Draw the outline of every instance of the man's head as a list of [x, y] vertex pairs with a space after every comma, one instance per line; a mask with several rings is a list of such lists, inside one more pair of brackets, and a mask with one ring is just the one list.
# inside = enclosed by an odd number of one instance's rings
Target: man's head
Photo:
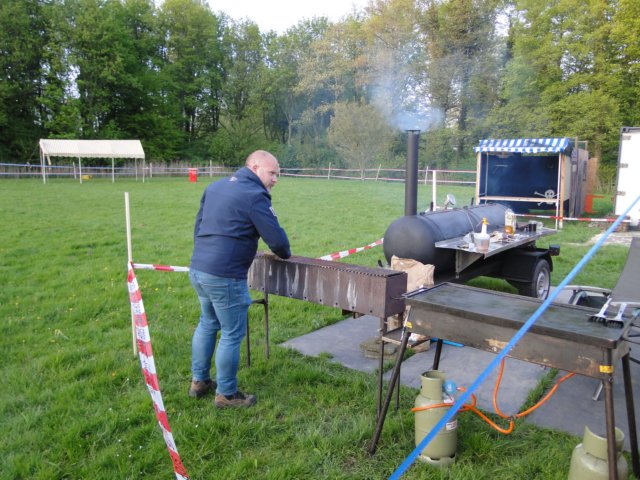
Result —
[[278, 160], [269, 152], [262, 150], [257, 150], [249, 155], [246, 160], [246, 166], [258, 176], [268, 191], [277, 183], [280, 172]]

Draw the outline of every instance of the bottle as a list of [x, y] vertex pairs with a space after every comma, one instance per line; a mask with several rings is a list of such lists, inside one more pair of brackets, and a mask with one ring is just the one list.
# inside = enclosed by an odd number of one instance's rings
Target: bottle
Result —
[[487, 228], [488, 222], [486, 218], [487, 217], [483, 217], [481, 229], [481, 232], [474, 235], [475, 250], [481, 253], [485, 253], [489, 251], [490, 237], [487, 232]]
[[509, 208], [505, 210], [505, 221], [504, 230], [506, 234], [514, 234], [516, 230], [516, 217], [513, 211]]
[[[444, 372], [436, 370], [431, 370], [421, 374], [421, 390], [415, 401], [414, 406], [419, 409], [415, 413], [415, 441], [416, 447], [432, 429], [447, 413], [454, 403], [452, 395], [444, 390], [446, 380]], [[436, 467], [446, 467], [455, 463], [457, 447], [457, 429], [458, 425], [457, 418], [454, 416], [422, 451], [418, 457], [419, 460]]]
[[[584, 432], [583, 441], [574, 448], [571, 458], [568, 480], [605, 480], [609, 479], [608, 447], [607, 438], [596, 435], [585, 425]], [[628, 477], [628, 466], [626, 460], [622, 455], [622, 451], [624, 443], [624, 434], [617, 426], [615, 429], [615, 439], [617, 455], [617, 470], [619, 480], [626, 480]]]

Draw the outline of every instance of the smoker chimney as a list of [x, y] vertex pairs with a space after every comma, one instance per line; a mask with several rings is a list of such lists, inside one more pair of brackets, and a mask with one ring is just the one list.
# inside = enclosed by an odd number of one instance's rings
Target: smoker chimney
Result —
[[417, 215], [417, 199], [418, 177], [418, 149], [420, 133], [420, 130], [407, 130], [408, 137], [407, 140], [407, 158], [406, 165], [405, 188], [405, 216]]

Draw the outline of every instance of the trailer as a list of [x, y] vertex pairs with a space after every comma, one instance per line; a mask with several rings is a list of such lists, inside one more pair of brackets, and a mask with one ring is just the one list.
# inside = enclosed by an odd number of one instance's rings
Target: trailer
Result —
[[554, 210], [556, 221], [556, 228], [562, 228], [562, 217], [572, 217], [579, 216], [585, 204], [588, 157], [586, 142], [564, 138], [553, 138], [484, 139], [474, 148], [477, 158], [476, 200], [478, 204], [489, 202], [498, 202], [508, 206], [516, 213], [527, 213], [532, 210]]
[[[538, 239], [554, 234], [557, 230], [544, 228], [536, 222], [517, 225], [515, 231], [505, 232], [507, 206], [499, 203], [485, 203], [478, 205], [435, 211], [417, 212], [417, 180], [419, 131], [413, 130], [408, 132], [407, 169], [405, 187], [405, 215], [392, 222], [385, 232], [383, 245], [386, 260], [389, 265], [393, 257], [414, 260], [434, 266], [434, 279], [435, 283], [448, 282], [463, 282], [479, 276], [489, 276], [506, 280], [517, 289], [520, 294], [543, 299], [547, 297], [550, 289], [550, 274], [553, 268], [552, 256], [559, 255], [559, 247], [540, 248], [535, 244]], [[491, 238], [488, 248], [481, 251], [474, 244], [474, 236], [481, 233], [483, 220], [488, 222]], [[567, 143], [562, 145], [562, 152], [566, 147]]]
[[[620, 144], [619, 149], [615, 203], [615, 207], [614, 211], [616, 216], [623, 214], [630, 205], [640, 194], [640, 127], [622, 127], [620, 134]], [[638, 227], [640, 216], [640, 205], [637, 205], [629, 214], [630, 225], [634, 227]]]

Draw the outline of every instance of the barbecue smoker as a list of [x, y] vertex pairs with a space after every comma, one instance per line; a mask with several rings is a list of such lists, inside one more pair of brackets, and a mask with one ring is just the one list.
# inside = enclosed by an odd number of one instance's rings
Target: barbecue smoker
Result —
[[[489, 276], [506, 280], [518, 290], [519, 294], [544, 299], [549, 294], [552, 265], [551, 256], [559, 255], [559, 246], [552, 246], [547, 249], [537, 248], [535, 243], [540, 237], [556, 233], [552, 229], [524, 226], [519, 226], [513, 235], [503, 234], [507, 207], [500, 204], [489, 204], [417, 213], [418, 147], [420, 131], [408, 130], [405, 196], [405, 214], [390, 225], [384, 236], [384, 252], [386, 260], [390, 264], [392, 256], [417, 260], [424, 264], [431, 264], [435, 266], [434, 276], [435, 283], [448, 282], [463, 282], [479, 276]], [[480, 232], [483, 219], [488, 221], [488, 232], [499, 232], [499, 238], [495, 236], [487, 252], [477, 252], [469, 239], [471, 234]]]

